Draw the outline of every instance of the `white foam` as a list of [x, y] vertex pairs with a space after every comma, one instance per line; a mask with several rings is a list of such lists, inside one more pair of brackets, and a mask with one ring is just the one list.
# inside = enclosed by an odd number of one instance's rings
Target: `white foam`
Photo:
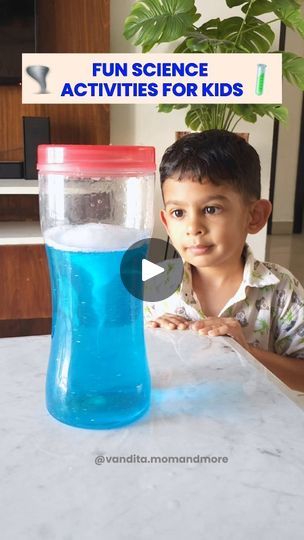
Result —
[[89, 223], [81, 225], [56, 227], [46, 230], [44, 234], [45, 242], [48, 246], [61, 250], [90, 252], [95, 251], [115, 251], [127, 249], [134, 243], [150, 236], [149, 231], [140, 231], [136, 229], [123, 227], [118, 225], [106, 224]]

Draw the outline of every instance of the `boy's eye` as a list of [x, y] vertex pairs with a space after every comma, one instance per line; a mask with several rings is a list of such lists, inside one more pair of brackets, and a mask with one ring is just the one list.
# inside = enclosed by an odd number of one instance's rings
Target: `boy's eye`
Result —
[[215, 206], [208, 206], [204, 208], [204, 213], [206, 214], [213, 215], [218, 213], [219, 211], [220, 213], [220, 208], [219, 208]]
[[172, 215], [174, 215], [174, 217], [179, 218], [183, 216], [183, 210], [179, 209], [175, 209], [177, 210], [173, 210]]
[[[214, 215], [218, 214], [221, 210], [219, 207], [215, 206], [208, 206], [203, 208], [203, 213], [209, 215]], [[184, 210], [180, 209], [176, 209], [171, 212], [171, 214], [176, 218], [182, 218], [184, 215]]]

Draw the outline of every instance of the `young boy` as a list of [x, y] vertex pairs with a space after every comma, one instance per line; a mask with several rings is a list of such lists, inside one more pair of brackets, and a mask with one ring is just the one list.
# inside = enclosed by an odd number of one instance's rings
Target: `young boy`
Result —
[[260, 163], [258, 155], [254, 148], [237, 135], [223, 130], [212, 130], [205, 132], [186, 135], [166, 150], [160, 166], [160, 176], [164, 207], [160, 216], [173, 245], [184, 261], [184, 275], [182, 284], [172, 296], [165, 300], [155, 303], [146, 303], [144, 311], [147, 326], [171, 329], [192, 329], [209, 336], [230, 335], [257, 359], [292, 388], [304, 391], [304, 290], [295, 277], [287, 270], [278, 265], [256, 261], [246, 242], [247, 233], [256, 234], [265, 226], [271, 212], [271, 202], [260, 198]]

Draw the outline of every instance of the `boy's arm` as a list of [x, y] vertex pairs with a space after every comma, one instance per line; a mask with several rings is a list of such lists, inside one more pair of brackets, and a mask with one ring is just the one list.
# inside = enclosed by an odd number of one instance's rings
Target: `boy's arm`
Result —
[[262, 350], [248, 344], [248, 351], [259, 361], [293, 390], [304, 392], [304, 359], [285, 356], [282, 356], [275, 353]]

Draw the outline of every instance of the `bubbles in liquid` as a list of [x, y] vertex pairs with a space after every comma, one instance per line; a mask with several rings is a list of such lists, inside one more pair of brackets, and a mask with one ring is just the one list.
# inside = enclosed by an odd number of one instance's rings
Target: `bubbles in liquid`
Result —
[[149, 231], [140, 231], [133, 228], [129, 228], [118, 225], [95, 223], [88, 223], [80, 225], [55, 227], [51, 229], [46, 230], [44, 234], [46, 244], [57, 249], [63, 249], [69, 251], [81, 251], [86, 252], [103, 251], [114, 251], [127, 249], [133, 244], [145, 238], [149, 237]]

